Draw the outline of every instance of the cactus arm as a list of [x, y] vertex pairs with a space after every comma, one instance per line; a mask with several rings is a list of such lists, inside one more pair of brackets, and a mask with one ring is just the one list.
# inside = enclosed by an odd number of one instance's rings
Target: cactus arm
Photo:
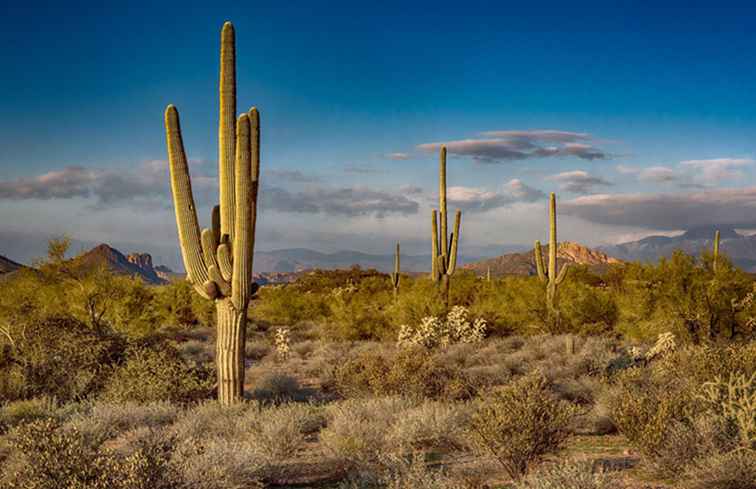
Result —
[[548, 275], [549, 279], [556, 278], [557, 274], [556, 268], [557, 264], [556, 258], [557, 250], [557, 237], [556, 214], [556, 198], [553, 192], [550, 195], [549, 211], [550, 227], [549, 244]]
[[569, 264], [564, 264], [561, 268], [558, 275], [556, 279], [556, 285], [559, 285], [563, 282], [567, 275], [567, 273], [570, 267]]
[[251, 208], [250, 204], [251, 190], [251, 162], [250, 139], [250, 120], [248, 114], [242, 114], [237, 120], [235, 176], [235, 194], [236, 198], [235, 221], [235, 228], [233, 238], [232, 302], [237, 310], [242, 310], [248, 302], [249, 298], [248, 294], [252, 276], [249, 260], [250, 254], [249, 246], [251, 241]]
[[434, 208], [432, 211], [432, 279], [437, 282], [441, 273], [439, 269], [438, 262], [439, 254], [438, 223], [437, 212]]
[[231, 288], [231, 284], [223, 278], [218, 268], [215, 264], [208, 267], [208, 274], [210, 278], [216, 285], [220, 293], [223, 297], [227, 297], [231, 296], [232, 289]]
[[[260, 118], [259, 111], [254, 107], [250, 109], [249, 114], [251, 128], [250, 140], [251, 162], [250, 203], [249, 201], [251, 236], [248, 248], [250, 256], [249, 261], [250, 273], [251, 275], [253, 270], [254, 250], [256, 235], [257, 205], [259, 190], [260, 168]], [[251, 292], [250, 297], [255, 293]]]
[[451, 237], [450, 249], [448, 259], [446, 273], [448, 275], [452, 275], [456, 268], [457, 253], [459, 237], [459, 233], [461, 221], [461, 210], [457, 210], [455, 214], [455, 218], [454, 231]]
[[219, 174], [220, 206], [220, 226], [221, 234], [227, 234], [232, 237], [235, 229], [234, 223], [235, 201], [234, 176], [235, 150], [236, 94], [235, 51], [235, 36], [234, 27], [229, 21], [223, 25], [221, 36], [220, 73], [219, 89], [220, 101], [218, 142], [219, 140]]
[[[439, 158], [439, 202], [440, 224], [440, 235], [441, 239], [439, 251], [445, 255], [448, 253], [448, 236], [447, 207], [446, 184], [446, 155], [447, 151], [445, 146], [441, 146]], [[444, 261], [448, 260], [447, 256]]]
[[534, 246], [534, 257], [536, 264], [537, 273], [540, 281], [544, 283], [548, 280], [544, 268], [543, 256], [542, 251], [542, 247], [540, 241], [536, 240]]
[[165, 112], [165, 121], [171, 184], [175, 210], [177, 226], [182, 256], [189, 280], [195, 285], [195, 289], [204, 297], [210, 299], [211, 295], [205, 285], [209, 280], [201, 249], [199, 227], [196, 214], [186, 156], [183, 145], [178, 111], [173, 105], [169, 105]]
[[217, 251], [217, 258], [219, 269], [223, 278], [227, 281], [231, 281], [233, 273], [232, 255], [231, 250], [229, 243], [223, 243], [218, 246]]
[[230, 283], [224, 278], [220, 272], [216, 257], [217, 244], [213, 230], [207, 229], [202, 230], [202, 242], [205, 260], [205, 262], [208, 266], [208, 276], [218, 287], [220, 294], [226, 297], [230, 296]]
[[212, 227], [211, 227], [213, 234], [213, 238], [216, 244], [216, 246], [220, 243], [221, 239], [220, 222], [220, 205], [215, 205], [212, 210], [211, 217]]

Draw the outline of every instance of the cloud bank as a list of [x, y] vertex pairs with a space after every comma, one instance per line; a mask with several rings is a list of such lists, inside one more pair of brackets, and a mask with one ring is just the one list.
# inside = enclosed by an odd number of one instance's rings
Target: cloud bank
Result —
[[756, 226], [756, 187], [716, 189], [689, 193], [631, 194], [600, 194], [580, 197], [560, 203], [560, 213], [581, 218], [593, 223], [620, 226], [633, 226], [657, 230], [678, 230], [704, 225], [716, 225], [749, 228]]
[[524, 160], [534, 158], [543, 158], [571, 156], [590, 161], [610, 158], [610, 154], [593, 145], [590, 134], [551, 130], [535, 130], [533, 131], [487, 131], [480, 134], [484, 138], [457, 140], [420, 144], [417, 149], [428, 152], [437, 152], [442, 145], [446, 147], [448, 153], [456, 155], [470, 157], [479, 162], [490, 163]]

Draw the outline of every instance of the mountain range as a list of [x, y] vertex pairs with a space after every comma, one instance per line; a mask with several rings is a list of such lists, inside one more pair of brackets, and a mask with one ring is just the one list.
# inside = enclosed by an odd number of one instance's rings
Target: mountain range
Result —
[[720, 233], [720, 252], [730, 258], [735, 265], [749, 272], [756, 272], [756, 235], [742, 235], [732, 228], [707, 226], [690, 229], [679, 236], [650, 236], [637, 241], [614, 245], [602, 246], [598, 249], [610, 255], [625, 261], [656, 262], [660, 257], [670, 257], [675, 250], [679, 249], [691, 255], [698, 255], [704, 250], [712, 250], [715, 232], [719, 229]]
[[[469, 264], [463, 266], [463, 269], [472, 270], [478, 275], [486, 275], [490, 268], [491, 276], [514, 275], [535, 275], [537, 272], [533, 250], [520, 253], [511, 253]], [[609, 265], [622, 263], [618, 259], [600, 251], [572, 242], [563, 242], [558, 244], [557, 251], [557, 263], [559, 267], [569, 263], [585, 265], [597, 272], [605, 270]], [[547, 263], [548, 245], [542, 249], [544, 256], [544, 263]]]

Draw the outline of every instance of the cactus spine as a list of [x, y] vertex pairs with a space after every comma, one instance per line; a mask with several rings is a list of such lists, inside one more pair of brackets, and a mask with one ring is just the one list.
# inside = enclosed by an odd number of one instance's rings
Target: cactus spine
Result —
[[568, 264], [562, 266], [561, 270], [557, 271], [557, 233], [556, 210], [556, 197], [554, 193], [550, 193], [549, 212], [550, 226], [548, 265], [548, 270], [544, 270], [543, 255], [540, 241], [536, 240], [535, 245], [534, 254], [538, 276], [541, 281], [546, 284], [546, 292], [547, 310], [550, 323], [558, 322], [558, 312], [557, 297], [558, 287], [565, 279], [568, 269]]
[[246, 338], [246, 316], [250, 299], [258, 287], [252, 280], [252, 273], [260, 163], [260, 151], [259, 112], [254, 108], [236, 119], [235, 39], [233, 24], [225, 22], [221, 35], [220, 101], [219, 132], [219, 169], [220, 205], [213, 208], [211, 229], [205, 229], [200, 233], [177, 109], [170, 104], [165, 111], [165, 122], [171, 184], [181, 251], [188, 279], [201, 296], [215, 301], [217, 321], [216, 361], [218, 373], [218, 399], [223, 404], [232, 404], [243, 399], [244, 361], [244, 349]]
[[443, 145], [440, 150], [439, 165], [439, 210], [432, 210], [432, 279], [440, 285], [446, 307], [448, 310], [449, 300], [450, 279], [456, 268], [457, 253], [461, 219], [461, 211], [457, 210], [455, 216], [454, 230], [449, 237], [448, 232], [446, 172], [446, 149]]
[[396, 301], [398, 298], [400, 279], [400, 245], [397, 241], [395, 252], [394, 261], [394, 270], [392, 274], [391, 272], [390, 278], [394, 293], [394, 300]]
[[716, 230], [713, 245], [713, 270], [716, 274], [718, 267], [719, 252], [720, 244], [720, 230]]

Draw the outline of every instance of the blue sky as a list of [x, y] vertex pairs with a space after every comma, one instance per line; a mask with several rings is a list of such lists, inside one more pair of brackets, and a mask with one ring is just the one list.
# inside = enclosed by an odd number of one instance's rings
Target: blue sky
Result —
[[503, 2], [384, 2], [375, 5], [346, 2], [177, 3], [109, 5], [70, 2], [60, 6], [30, 2], [0, 6], [0, 94], [0, 232], [4, 236], [30, 236], [64, 232], [83, 240], [111, 242], [156, 253], [172, 263], [176, 238], [168, 189], [162, 113], [168, 102], [180, 108], [186, 146], [199, 184], [204, 214], [214, 200], [219, 32], [225, 19], [236, 25], [239, 111], [255, 105], [262, 113], [264, 184], [259, 246], [264, 249], [305, 246], [327, 251], [348, 248], [381, 253], [399, 238], [412, 253], [425, 251], [436, 176], [436, 142], [449, 144], [449, 178], [454, 205], [463, 208], [463, 243], [472, 251], [503, 244], [523, 244], [545, 235], [545, 192], [557, 191], [560, 199], [560, 237], [594, 245], [714, 223], [756, 229], [753, 159], [756, 155], [756, 38], [751, 31], [756, 8], [737, 4], [633, 2], [507, 4]]

